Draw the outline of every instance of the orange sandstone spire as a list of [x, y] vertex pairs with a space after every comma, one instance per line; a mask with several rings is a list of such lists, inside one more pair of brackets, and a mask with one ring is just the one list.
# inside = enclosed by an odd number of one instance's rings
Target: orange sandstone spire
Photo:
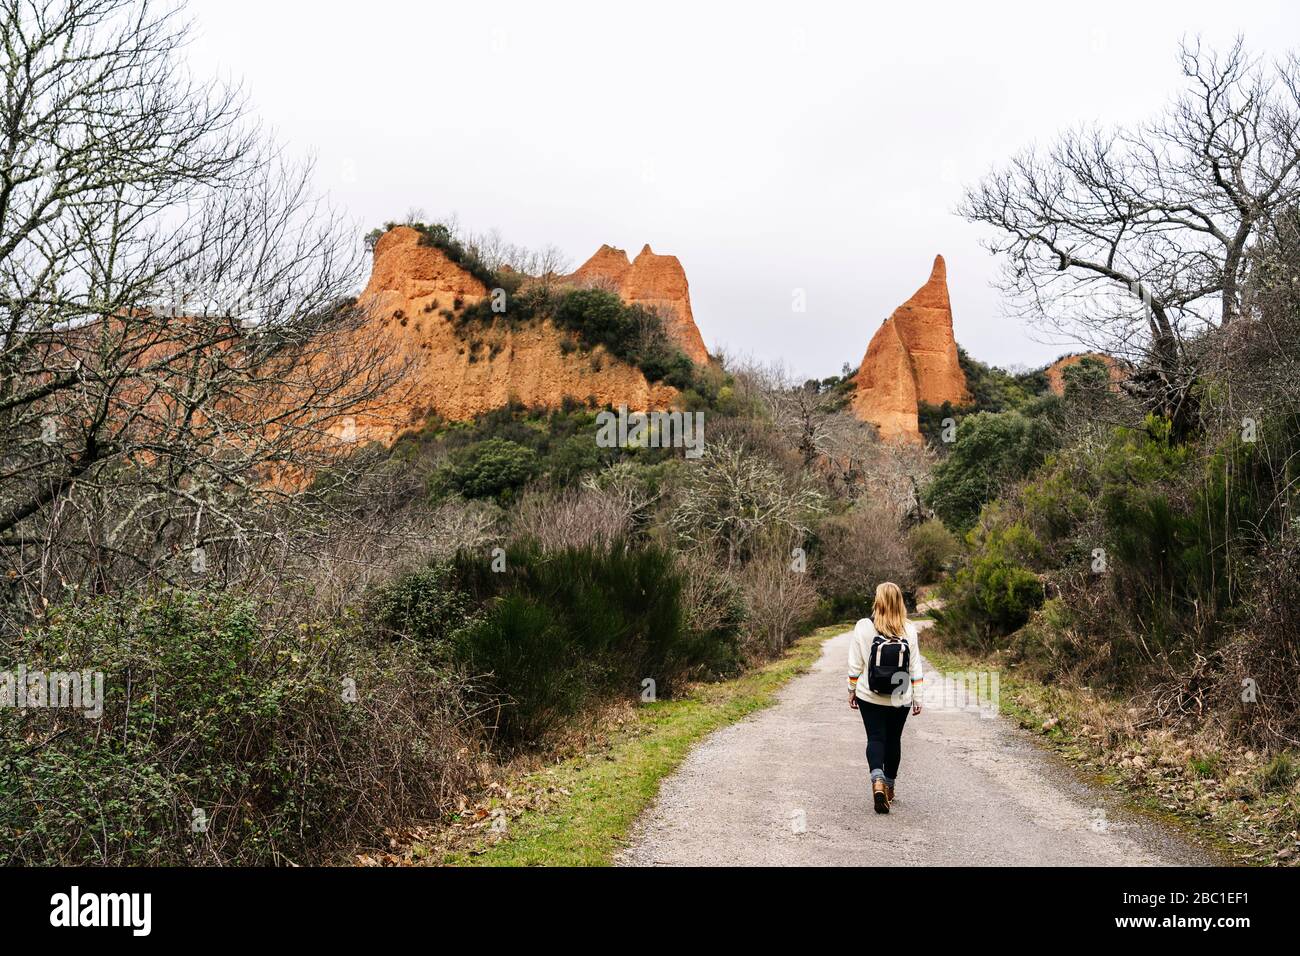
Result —
[[637, 304], [658, 310], [663, 315], [667, 333], [689, 358], [697, 364], [708, 364], [708, 353], [693, 316], [687, 279], [680, 262], [674, 255], [656, 255], [647, 243], [633, 261], [629, 262], [623, 250], [604, 245], [568, 279], [578, 284], [602, 286], [616, 292], [627, 304]]
[[970, 397], [958, 357], [946, 277], [946, 264], [941, 256], [936, 256], [928, 281], [884, 322], [872, 339], [857, 375], [856, 390], [850, 405], [859, 418], [877, 425], [882, 438], [919, 441], [918, 403], [940, 405], [946, 401], [958, 405], [969, 403]]

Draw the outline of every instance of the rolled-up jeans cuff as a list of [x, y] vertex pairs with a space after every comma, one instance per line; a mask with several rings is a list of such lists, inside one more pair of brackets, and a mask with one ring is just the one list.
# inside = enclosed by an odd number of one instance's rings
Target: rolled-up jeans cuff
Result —
[[874, 769], [870, 771], [870, 776], [873, 782], [876, 780], [881, 780], [889, 783], [882, 770], [878, 769]]

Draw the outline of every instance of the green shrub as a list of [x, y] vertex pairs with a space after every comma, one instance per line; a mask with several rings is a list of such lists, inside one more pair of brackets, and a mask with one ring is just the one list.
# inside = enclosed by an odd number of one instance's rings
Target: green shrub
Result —
[[1183, 645], [1186, 634], [1215, 630], [1214, 623], [1241, 604], [1250, 561], [1268, 541], [1288, 538], [1296, 457], [1300, 449], [1300, 417], [1276, 412], [1261, 424], [1255, 441], [1244, 441], [1235, 425], [1217, 437], [1203, 436], [1195, 445], [1177, 441], [1167, 420], [1151, 416], [1140, 429], [1116, 429], [1104, 456], [1098, 508], [1117, 573], [1112, 584], [1117, 598], [1163, 650]]
[[1030, 565], [1042, 557], [1041, 545], [1025, 525], [1019, 522], [1004, 523], [996, 506], [989, 506], [981, 520], [981, 525], [968, 535], [969, 555], [964, 565], [940, 589], [946, 603], [940, 616], [950, 634], [966, 639], [983, 650], [989, 650], [1026, 623], [1033, 612], [1043, 604], [1045, 594], [1043, 584]]
[[912, 557], [914, 572], [918, 584], [927, 584], [938, 580], [947, 569], [960, 550], [960, 542], [939, 520], [929, 520], [911, 529], [908, 533], [908, 549]]
[[508, 592], [496, 598], [476, 625], [462, 633], [451, 653], [471, 673], [482, 679], [492, 707], [484, 716], [496, 741], [508, 750], [519, 746], [540, 744], [546, 735], [583, 710], [611, 683], [608, 663], [588, 654], [570, 633], [564, 610], [521, 592]]
[[1066, 673], [1090, 655], [1094, 649], [1080, 647], [1073, 639], [1073, 618], [1068, 606], [1060, 597], [1045, 601], [1024, 626], [1015, 632], [1007, 644], [1010, 660], [1040, 680], [1051, 681]]
[[404, 639], [414, 642], [428, 659], [436, 661], [450, 658], [456, 632], [474, 621], [474, 610], [467, 596], [455, 584], [450, 568], [444, 564], [436, 564], [401, 576], [379, 588], [370, 600], [368, 619], [378, 624], [381, 632], [393, 639]]
[[1263, 792], [1282, 791], [1291, 788], [1300, 777], [1300, 762], [1292, 752], [1283, 751], [1276, 754], [1259, 770], [1258, 780], [1260, 788]]
[[564, 408], [551, 410], [528, 409], [516, 403], [487, 412], [468, 422], [448, 422], [432, 416], [421, 429], [405, 433], [392, 447], [391, 457], [402, 474], [426, 469], [431, 472], [427, 491], [434, 500], [456, 492], [468, 497], [491, 498], [506, 506], [518, 500], [521, 489], [531, 481], [545, 481], [554, 487], [566, 487], [627, 457], [647, 464], [681, 455], [670, 448], [654, 449], [601, 448], [597, 443], [596, 410], [571, 400]]
[[946, 526], [964, 532], [973, 525], [983, 505], [1007, 488], [1012, 482], [1027, 476], [1042, 463], [1055, 444], [1053, 429], [1044, 417], [1031, 417], [1016, 410], [998, 413], [981, 412], [963, 419], [958, 427], [951, 453], [937, 465], [926, 493], [927, 500]]
[[445, 810], [469, 780], [457, 683], [400, 646], [369, 646], [344, 630], [303, 625], [286, 633], [263, 624], [253, 603], [235, 594], [166, 590], [155, 593], [130, 592], [78, 606], [53, 608], [44, 623], [4, 650], [4, 669], [99, 671], [103, 674], [104, 706], [98, 721], [64, 709], [0, 710], [0, 849], [7, 861], [34, 864], [254, 864], [323, 862], [339, 849], [380, 838], [382, 829]]
[[1080, 551], [1073, 539], [1081, 525], [1088, 519], [1100, 494], [1099, 461], [1085, 449], [1068, 449], [1057, 455], [1049, 456], [1040, 472], [1020, 489], [1018, 499], [1025, 512], [1025, 520], [1045, 545], [1063, 544], [1060, 561], [1067, 562], [1080, 558]]
[[491, 438], [454, 453], [451, 459], [435, 477], [434, 494], [447, 490], [456, 491], [467, 498], [493, 498], [506, 501], [540, 473], [540, 464], [537, 453], [532, 449], [504, 438]]
[[1098, 358], [1087, 356], [1077, 362], [1067, 366], [1062, 371], [1062, 380], [1064, 397], [1067, 402], [1077, 405], [1091, 404], [1107, 394], [1111, 387], [1110, 371], [1107, 365]]
[[1222, 774], [1223, 762], [1221, 754], [1211, 752], [1203, 755], [1191, 757], [1188, 761], [1188, 770], [1197, 777], [1209, 779], [1218, 777]]
[[556, 444], [542, 465], [554, 485], [563, 487], [574, 484], [581, 476], [596, 471], [613, 461], [616, 449], [601, 448], [596, 444], [594, 432], [569, 436]]
[[598, 289], [574, 289], [563, 292], [555, 302], [551, 317], [558, 327], [571, 331], [590, 349], [600, 346], [622, 360], [639, 368], [649, 381], [662, 381], [680, 390], [690, 389], [716, 397], [717, 388], [706, 376], [697, 376], [696, 366], [670, 339], [659, 316], [645, 307], [626, 304], [614, 293]]
[[1045, 370], [1014, 374], [974, 359], [958, 346], [958, 357], [971, 398], [969, 403], [959, 406], [947, 401], [938, 406], [923, 402], [918, 404], [918, 426], [923, 437], [942, 454], [951, 449], [943, 440], [944, 423], [947, 418], [959, 423], [966, 417], [982, 412], [1022, 411], [1032, 416], [1054, 409], [1057, 400], [1049, 395]]
[[1013, 374], [974, 359], [959, 347], [958, 352], [960, 365], [966, 378], [967, 387], [973, 398], [973, 408], [977, 411], [999, 412], [1009, 410], [1025, 410], [1049, 389], [1047, 378], [1043, 369], [1020, 374]]
[[670, 696], [686, 680], [729, 670], [737, 658], [737, 621], [724, 620], [707, 632], [695, 631], [686, 626], [682, 578], [671, 553], [655, 546], [634, 547], [621, 543], [609, 548], [570, 548], [545, 554], [526, 544], [507, 549], [505, 572], [495, 572], [480, 556], [460, 554], [455, 563], [456, 580], [483, 608], [481, 618], [455, 635], [454, 662], [475, 675], [484, 675], [485, 686], [498, 705], [497, 736], [505, 746], [529, 745], [594, 701], [640, 696], [645, 679], [653, 680], [657, 696]]

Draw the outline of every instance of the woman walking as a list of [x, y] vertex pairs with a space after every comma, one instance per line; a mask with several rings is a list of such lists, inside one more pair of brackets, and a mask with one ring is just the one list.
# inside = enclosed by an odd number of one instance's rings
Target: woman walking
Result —
[[894, 797], [896, 779], [901, 758], [901, 736], [909, 708], [914, 715], [921, 712], [920, 692], [923, 676], [915, 626], [908, 620], [901, 590], [896, 584], [885, 582], [876, 588], [872, 617], [857, 621], [850, 645], [848, 678], [850, 707], [860, 712], [868, 739], [866, 754], [870, 768], [874, 808], [877, 813], [888, 813]]

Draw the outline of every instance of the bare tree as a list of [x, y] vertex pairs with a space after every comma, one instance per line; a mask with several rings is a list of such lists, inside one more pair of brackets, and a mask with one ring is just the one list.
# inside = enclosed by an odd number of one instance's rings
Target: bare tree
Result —
[[1185, 343], [1200, 332], [1233, 323], [1242, 313], [1242, 289], [1249, 251], [1266, 221], [1300, 197], [1300, 62], [1293, 56], [1267, 67], [1248, 56], [1240, 39], [1223, 55], [1201, 50], [1199, 42], [1181, 46], [1185, 90], [1155, 120], [1125, 129], [1083, 129], [1066, 133], [1046, 151], [1028, 150], [969, 190], [959, 211], [971, 220], [992, 225], [1000, 235], [988, 244], [992, 253], [1005, 256], [1004, 287], [1032, 317], [1075, 340], [1129, 359], [1146, 371], [1135, 379], [1151, 403], [1180, 420], [1186, 418], [1194, 368]]
[[669, 521], [684, 542], [697, 547], [716, 547], [725, 555], [728, 569], [750, 558], [761, 544], [774, 540], [801, 540], [808, 531], [811, 519], [825, 510], [824, 496], [800, 478], [787, 477], [768, 462], [726, 439], [709, 443], [702, 458], [689, 469]]
[[572, 259], [559, 247], [553, 244], [547, 244], [531, 252], [527, 271], [532, 275], [548, 283], [569, 273], [572, 268]]
[[788, 368], [781, 362], [760, 363], [751, 360], [739, 365], [734, 372], [739, 387], [747, 394], [757, 399], [764, 408], [783, 439], [799, 452], [805, 466], [810, 466], [829, 449], [839, 426], [834, 421], [837, 410], [836, 398], [813, 381], [798, 383]]
[[360, 248], [336, 216], [311, 193], [311, 167], [286, 164], [274, 144], [247, 120], [240, 91], [191, 79], [175, 55], [188, 33], [176, 10], [156, 11], [147, 0], [0, 0], [0, 523], [0, 560], [36, 601], [64, 582], [102, 588], [124, 566], [156, 572], [183, 552], [185, 569], [205, 562], [189, 552], [270, 532], [259, 509], [286, 499], [314, 467], [336, 459], [354, 424], [347, 413], [381, 394], [393, 370], [346, 293], [356, 285]]
[[746, 624], [743, 641], [744, 648], [753, 657], [769, 656], [778, 653], [798, 636], [816, 610], [818, 594], [810, 574], [791, 571], [788, 550], [773, 549], [760, 554], [737, 571], [736, 575], [744, 595], [746, 608]]
[[554, 489], [534, 489], [525, 493], [511, 515], [511, 529], [517, 537], [535, 542], [548, 552], [568, 547], [592, 546], [607, 549], [648, 521], [651, 509], [664, 493], [649, 487], [628, 462], [617, 462], [596, 473], [585, 476], [579, 486]]
[[908, 587], [915, 579], [915, 563], [906, 539], [901, 530], [900, 516], [894, 502], [881, 497], [864, 500], [846, 512], [829, 517], [818, 526], [819, 547], [815, 569], [818, 586], [826, 594], [856, 597], [868, 604], [876, 587], [881, 581], [894, 581]]
[[464, 245], [466, 249], [488, 269], [495, 272], [508, 269], [521, 274], [549, 281], [569, 270], [569, 260], [557, 246], [549, 245], [536, 249], [507, 241], [499, 230], [494, 228], [482, 233], [473, 233], [459, 238], [454, 222], [448, 226], [450, 234]]

